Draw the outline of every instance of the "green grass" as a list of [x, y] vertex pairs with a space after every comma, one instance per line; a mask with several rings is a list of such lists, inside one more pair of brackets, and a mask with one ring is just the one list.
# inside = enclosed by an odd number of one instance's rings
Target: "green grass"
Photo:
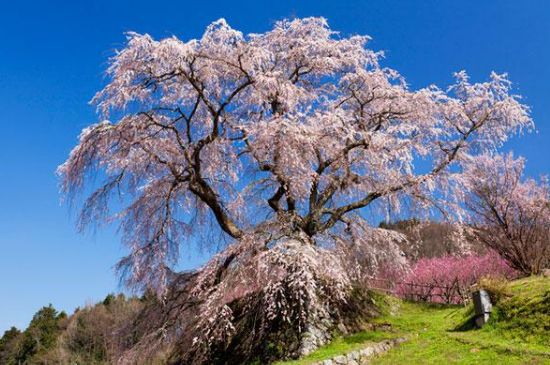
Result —
[[274, 363], [276, 365], [307, 365], [322, 360], [327, 359], [359, 349], [364, 348], [369, 343], [373, 343], [396, 337], [395, 333], [379, 331], [366, 331], [357, 333], [347, 337], [338, 337], [329, 344], [320, 348], [302, 359]]
[[510, 290], [514, 296], [498, 304], [490, 328], [500, 331], [502, 336], [512, 339], [519, 338], [525, 342], [546, 346], [550, 353], [550, 278], [534, 277], [515, 281], [510, 284]]
[[473, 308], [423, 305], [403, 302], [398, 316], [386, 316], [380, 319], [389, 322], [397, 329], [411, 334], [410, 341], [392, 350], [386, 355], [373, 360], [371, 364], [474, 364], [550, 364], [550, 279], [541, 277], [532, 277], [510, 282], [509, 287], [512, 296], [503, 300], [495, 306], [493, 315], [489, 323], [481, 329], [474, 329], [470, 326]]
[[386, 308], [386, 312], [373, 322], [391, 325], [391, 332], [372, 331], [362, 332], [347, 338], [339, 338], [305, 358], [295, 361], [277, 363], [283, 365], [304, 365], [346, 353], [352, 350], [365, 347], [367, 343], [394, 337], [406, 336], [408, 341], [392, 349], [387, 353], [370, 361], [372, 365], [427, 364], [550, 364], [550, 279], [541, 277], [532, 277], [515, 281], [509, 284], [509, 290], [512, 296], [502, 300], [496, 305], [490, 322], [481, 329], [471, 328], [473, 307], [433, 305], [406, 302], [390, 297], [386, 298], [379, 296], [375, 300], [385, 302], [379, 304], [381, 308]]
[[540, 354], [537, 352], [544, 352], [544, 348], [536, 345], [507, 340], [491, 333], [494, 329], [488, 327], [480, 330], [455, 331], [456, 327], [462, 323], [468, 310], [462, 307], [450, 307], [422, 305], [410, 303], [402, 303], [400, 314], [394, 317], [384, 318], [399, 330], [409, 334], [409, 341], [391, 350], [383, 356], [372, 360], [371, 364], [527, 364], [550, 364], [550, 358]]

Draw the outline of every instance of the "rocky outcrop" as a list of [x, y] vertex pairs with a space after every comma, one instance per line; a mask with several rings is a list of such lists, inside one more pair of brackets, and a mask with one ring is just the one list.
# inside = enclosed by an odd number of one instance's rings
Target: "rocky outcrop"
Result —
[[306, 332], [303, 336], [301, 340], [301, 345], [300, 349], [299, 356], [305, 356], [314, 351], [318, 348], [328, 343], [331, 339], [330, 330], [334, 327], [333, 323], [330, 319], [326, 318], [313, 325], [309, 325]]

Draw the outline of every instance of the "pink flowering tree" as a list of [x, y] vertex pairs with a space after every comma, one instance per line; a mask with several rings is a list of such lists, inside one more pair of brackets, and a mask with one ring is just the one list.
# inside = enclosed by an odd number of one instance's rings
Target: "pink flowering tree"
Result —
[[511, 268], [503, 258], [495, 250], [483, 255], [468, 255], [460, 257], [446, 256], [435, 258], [423, 258], [414, 264], [408, 274], [404, 276], [400, 282], [395, 288], [395, 292], [400, 296], [407, 299], [419, 301], [427, 301], [439, 303], [459, 304], [469, 300], [471, 287], [484, 277], [510, 279], [517, 276], [517, 271]]
[[[92, 223], [120, 221], [123, 242], [130, 252], [118, 265], [131, 287], [156, 290], [163, 310], [147, 335], [125, 357], [139, 356], [139, 349], [178, 344], [180, 360], [191, 363], [211, 363], [220, 352], [270, 355], [259, 347], [267, 337], [286, 344], [278, 357], [306, 353], [327, 340], [334, 324], [348, 322], [354, 284], [375, 271], [379, 262], [401, 260], [397, 244], [404, 236], [387, 230], [370, 228], [365, 212], [399, 211], [402, 202], [428, 214], [435, 211], [460, 217], [461, 175], [474, 155], [494, 151], [514, 133], [533, 127], [527, 108], [513, 95], [506, 75], [491, 74], [488, 82], [471, 83], [465, 72], [456, 73], [456, 82], [445, 90], [434, 86], [412, 91], [398, 72], [380, 65], [382, 53], [367, 49], [368, 36], [345, 37], [330, 29], [322, 17], [276, 22], [273, 29], [264, 33], [244, 35], [220, 19], [208, 26], [202, 38], [185, 41], [173, 37], [157, 41], [148, 36], [129, 32], [127, 45], [112, 58], [108, 71], [109, 83], [94, 98], [102, 121], [83, 130], [78, 144], [59, 170], [63, 191], [69, 195], [89, 189], [90, 176], [98, 171], [105, 181], [85, 199], [79, 221], [80, 228]], [[203, 267], [190, 275], [173, 272], [179, 257], [195, 242], [203, 242], [204, 232], [219, 231], [222, 250]]]
[[471, 211], [471, 223], [474, 228], [474, 233], [479, 240], [498, 253], [513, 267], [524, 275], [539, 274], [544, 269], [550, 267], [550, 188], [546, 177], [542, 177], [539, 182], [531, 178], [523, 179], [524, 159], [515, 159], [511, 153], [505, 156], [481, 155], [466, 170], [465, 177], [467, 181], [466, 185], [471, 193], [466, 202], [468, 207]]

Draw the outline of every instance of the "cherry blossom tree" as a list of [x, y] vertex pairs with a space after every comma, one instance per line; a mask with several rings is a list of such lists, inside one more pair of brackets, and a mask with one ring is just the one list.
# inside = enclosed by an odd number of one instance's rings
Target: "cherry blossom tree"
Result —
[[550, 267], [550, 192], [547, 177], [542, 177], [539, 182], [532, 178], [524, 179], [523, 174], [525, 161], [521, 158], [515, 159], [511, 153], [505, 156], [499, 155], [479, 155], [466, 170], [465, 177], [471, 194], [466, 203], [472, 213], [471, 222], [480, 241], [499, 253], [511, 266], [525, 275], [538, 274], [544, 269]]
[[[397, 242], [405, 238], [395, 232], [371, 228], [366, 216], [410, 206], [421, 212], [461, 217], [461, 177], [472, 156], [494, 151], [513, 134], [533, 127], [528, 110], [513, 93], [507, 76], [493, 73], [485, 83], [471, 83], [464, 70], [456, 74], [456, 82], [445, 90], [434, 86], [412, 91], [398, 72], [380, 65], [383, 54], [366, 48], [369, 36], [343, 36], [329, 28], [323, 17], [279, 21], [266, 33], [246, 35], [232, 28], [222, 19], [209, 25], [201, 39], [182, 41], [174, 37], [158, 41], [147, 35], [129, 33], [127, 45], [112, 58], [108, 73], [110, 83], [93, 98], [103, 120], [83, 130], [78, 144], [59, 170], [63, 192], [71, 196], [87, 187], [91, 175], [99, 173], [106, 180], [84, 201], [79, 226], [119, 220], [123, 239], [130, 252], [118, 265], [131, 287], [155, 289], [165, 309], [155, 328], [135, 349], [180, 342], [180, 360], [196, 363], [222, 361], [213, 354], [231, 350], [251, 338], [260, 339], [280, 333], [292, 333], [297, 340], [287, 347], [278, 357], [306, 353], [327, 339], [312, 333], [330, 334], [331, 326], [348, 320], [354, 283], [375, 271], [380, 262], [401, 260]], [[189, 242], [203, 242], [202, 232], [218, 229], [226, 245], [208, 264], [191, 274], [176, 274], [173, 269]], [[247, 313], [255, 315], [254, 325], [244, 326]], [[259, 350], [251, 344], [243, 353]], [[113, 196], [121, 198], [114, 205]]]

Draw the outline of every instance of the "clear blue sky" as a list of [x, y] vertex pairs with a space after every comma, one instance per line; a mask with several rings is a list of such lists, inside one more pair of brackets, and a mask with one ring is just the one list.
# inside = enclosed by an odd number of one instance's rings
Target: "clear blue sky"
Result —
[[[24, 328], [38, 308], [49, 303], [68, 312], [88, 301], [94, 301], [119, 288], [112, 267], [123, 252], [113, 231], [101, 231], [94, 235], [77, 235], [68, 207], [60, 204], [55, 168], [66, 158], [82, 128], [95, 121], [94, 109], [86, 103], [105, 82], [103, 74], [108, 56], [123, 45], [125, 31], [147, 32], [158, 38], [174, 35], [184, 39], [199, 37], [208, 23], [221, 17], [225, 17], [232, 26], [245, 32], [266, 31], [274, 21], [286, 17], [325, 16], [333, 28], [347, 34], [353, 33], [368, 34], [374, 38], [371, 47], [388, 51], [386, 64], [400, 71], [415, 89], [433, 83], [443, 86], [449, 83], [453, 72], [466, 68], [475, 82], [484, 80], [491, 70], [509, 73], [524, 101], [531, 106], [539, 132], [513, 141], [507, 147], [528, 158], [528, 174], [536, 175], [550, 172], [550, 1], [514, 1], [426, 1], [227, 1], [29, 1], [3, 1], [0, 28], [0, 332], [12, 325]], [[193, 267], [203, 261], [205, 255], [183, 256], [183, 267]]]

